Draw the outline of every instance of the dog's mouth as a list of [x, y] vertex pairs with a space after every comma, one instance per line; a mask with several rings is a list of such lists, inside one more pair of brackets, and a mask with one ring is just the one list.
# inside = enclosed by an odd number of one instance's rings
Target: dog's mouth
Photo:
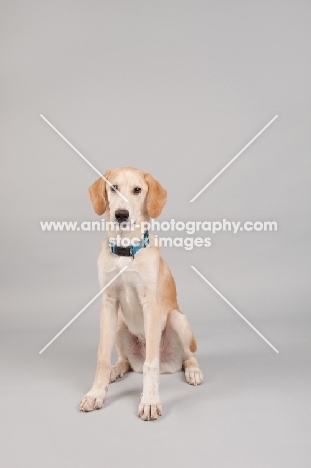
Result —
[[118, 226], [122, 228], [123, 226], [126, 227], [131, 225], [131, 220], [129, 219], [126, 221], [118, 221], [116, 218], [115, 222], [116, 226]]
[[127, 228], [131, 226], [134, 226], [136, 223], [135, 219], [131, 218], [126, 219], [128, 220], [120, 221], [119, 219], [115, 218], [113, 222], [117, 228]]

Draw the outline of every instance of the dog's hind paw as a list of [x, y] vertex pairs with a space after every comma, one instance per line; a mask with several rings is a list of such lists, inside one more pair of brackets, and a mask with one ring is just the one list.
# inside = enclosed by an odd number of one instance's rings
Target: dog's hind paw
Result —
[[130, 371], [131, 368], [129, 362], [125, 360], [119, 360], [115, 365], [111, 367], [110, 379], [110, 383], [114, 382], [119, 378], [123, 377], [124, 374]]
[[185, 370], [185, 377], [188, 384], [196, 386], [202, 384], [203, 380], [203, 374], [199, 368], [197, 367], [187, 367]]

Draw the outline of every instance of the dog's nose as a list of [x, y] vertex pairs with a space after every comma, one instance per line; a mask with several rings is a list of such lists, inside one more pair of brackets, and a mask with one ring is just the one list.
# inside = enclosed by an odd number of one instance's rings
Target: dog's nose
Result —
[[129, 217], [129, 212], [128, 210], [120, 209], [115, 212], [115, 216], [116, 220], [120, 223], [127, 221]]

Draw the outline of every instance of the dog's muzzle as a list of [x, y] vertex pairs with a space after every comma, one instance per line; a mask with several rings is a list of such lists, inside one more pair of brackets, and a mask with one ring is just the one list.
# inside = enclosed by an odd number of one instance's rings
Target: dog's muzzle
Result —
[[129, 218], [129, 212], [128, 210], [120, 209], [115, 211], [115, 217], [118, 223], [120, 224], [127, 221]]

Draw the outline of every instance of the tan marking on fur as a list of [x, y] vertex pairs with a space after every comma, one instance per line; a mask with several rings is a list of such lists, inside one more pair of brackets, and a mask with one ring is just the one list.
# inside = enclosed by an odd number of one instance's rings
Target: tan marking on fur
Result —
[[197, 348], [197, 344], [195, 339], [193, 335], [190, 345], [190, 347], [189, 348], [192, 353], [196, 352]]
[[146, 173], [144, 175], [145, 180], [148, 185], [148, 191], [146, 203], [147, 205], [147, 212], [151, 218], [156, 218], [160, 215], [165, 204], [167, 199], [167, 191], [162, 187], [160, 183], [153, 178], [150, 174]]
[[159, 279], [158, 277], [159, 285], [159, 294], [160, 302], [163, 306], [164, 310], [168, 313], [174, 309], [180, 310], [177, 301], [177, 295], [175, 282], [171, 272], [169, 268], [165, 262], [162, 257], [160, 257], [159, 272]]
[[[106, 209], [107, 202], [106, 199], [106, 182], [103, 178], [99, 178], [99, 179], [95, 181], [89, 189], [89, 194], [94, 210], [96, 214], [101, 215], [105, 213]], [[104, 176], [107, 180], [111, 171], [107, 171], [104, 175]]]

